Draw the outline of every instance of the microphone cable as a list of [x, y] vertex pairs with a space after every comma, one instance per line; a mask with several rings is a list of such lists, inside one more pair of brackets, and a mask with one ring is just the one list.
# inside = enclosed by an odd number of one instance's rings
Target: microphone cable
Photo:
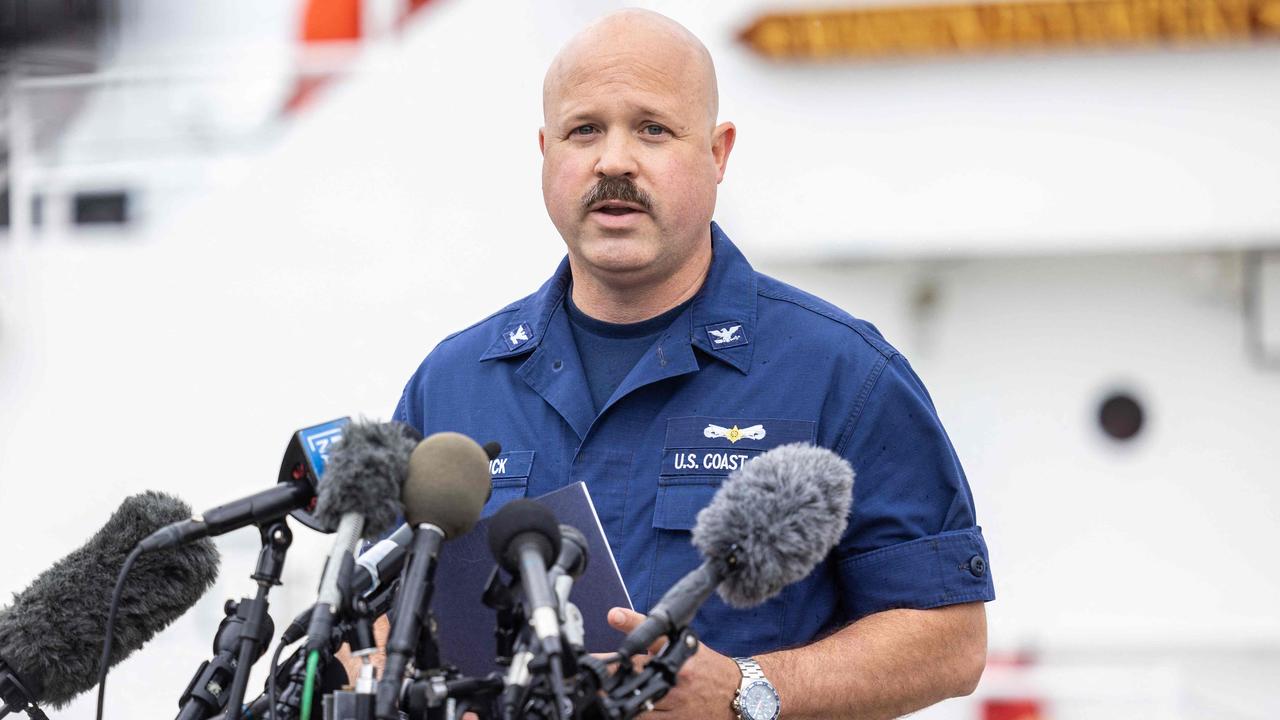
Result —
[[300, 720], [309, 720], [312, 706], [312, 695], [314, 691], [316, 675], [320, 658], [320, 651], [316, 649], [310, 651], [307, 656], [305, 676], [300, 709]]
[[289, 643], [284, 642], [282, 638], [272, 656], [270, 661], [268, 683], [269, 717], [274, 718], [277, 711], [278, 703], [278, 694], [276, 680], [279, 668], [279, 661], [283, 650]]
[[105, 689], [105, 683], [110, 665], [110, 658], [114, 635], [114, 626], [123, 592], [125, 581], [132, 566], [143, 551], [142, 545], [137, 545], [128, 554], [118, 574], [116, 583], [113, 589], [106, 621], [103, 651], [100, 662], [98, 678], [98, 689], [96, 713], [96, 720], [102, 720], [104, 711]]

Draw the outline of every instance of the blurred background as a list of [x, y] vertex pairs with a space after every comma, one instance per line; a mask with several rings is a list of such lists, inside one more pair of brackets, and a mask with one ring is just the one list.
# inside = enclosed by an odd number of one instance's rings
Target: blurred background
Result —
[[[642, 2], [686, 25], [706, 43], [718, 65], [722, 113], [740, 132], [715, 216], [759, 269], [821, 295], [878, 326], [924, 377], [967, 470], [990, 549], [999, 599], [988, 607], [991, 663], [977, 692], [917, 714], [943, 720], [1280, 718], [1280, 260], [1280, 0], [1042, 0], [918, 5], [909, 0]], [[564, 251], [541, 203], [538, 144], [541, 74], [558, 47], [587, 22], [624, 4], [602, 0], [219, 0], [0, 0], [0, 503], [5, 597], [88, 538], [128, 494], [162, 488], [203, 509], [269, 486], [293, 431], [342, 415], [388, 419], [407, 377], [438, 340], [539, 286]], [[193, 611], [112, 672], [108, 717], [167, 717], [210, 645], [226, 599], [250, 595], [258, 535], [246, 529], [217, 540], [224, 555], [219, 583]], [[296, 526], [296, 541], [271, 602], [278, 629], [312, 600], [329, 539]], [[92, 693], [55, 717], [92, 717]], [[249, 690], [262, 688], [264, 657]]]

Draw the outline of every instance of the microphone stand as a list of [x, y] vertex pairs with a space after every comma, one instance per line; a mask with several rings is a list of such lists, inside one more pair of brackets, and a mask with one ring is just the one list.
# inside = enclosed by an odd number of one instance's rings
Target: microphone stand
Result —
[[[393, 602], [400, 581], [396, 579], [382, 585], [371, 595], [344, 602], [331, 633], [329, 653], [335, 652], [345, 640], [351, 645], [353, 656], [360, 657], [375, 654], [375, 645], [372, 634], [373, 620], [387, 613]], [[277, 686], [277, 707], [269, 709], [269, 692], [265, 692], [252, 704], [250, 714], [254, 718], [267, 717], [273, 720], [291, 720], [299, 715], [304, 685], [306, 651], [305, 644], [292, 654], [282, 667], [289, 668], [266, 681]], [[341, 698], [342, 702], [352, 701], [350, 709], [355, 709], [361, 714], [357, 717], [371, 717], [374, 709], [371, 703], [365, 710], [365, 703], [370, 703], [376, 690], [372, 664], [364, 664], [355, 692], [345, 694], [355, 697]], [[286, 635], [280, 642], [297, 640]], [[353, 595], [349, 588], [343, 592], [345, 597]], [[334, 691], [333, 696], [343, 695], [343, 691]], [[321, 695], [321, 689], [317, 686], [316, 695]], [[371, 695], [367, 700], [363, 695]]]
[[280, 579], [286, 554], [292, 540], [292, 534], [284, 517], [259, 525], [262, 546], [255, 571], [251, 577], [258, 585], [256, 596], [251, 600], [247, 598], [242, 599], [239, 604], [246, 617], [240, 635], [240, 648], [230, 692], [227, 699], [225, 720], [240, 720], [242, 715], [242, 705], [252, 664], [270, 642], [272, 628], [267, 625], [269, 621], [267, 596], [272, 586], [281, 584]]
[[[225, 616], [218, 629], [213, 644], [214, 658], [203, 662], [196, 672], [179, 702], [180, 710], [176, 720], [203, 720], [212, 716], [225, 707], [224, 694], [236, 671], [236, 659], [249, 609], [244, 604], [229, 600], [224, 607]], [[274, 628], [269, 616], [265, 617], [266, 635], [271, 635]]]

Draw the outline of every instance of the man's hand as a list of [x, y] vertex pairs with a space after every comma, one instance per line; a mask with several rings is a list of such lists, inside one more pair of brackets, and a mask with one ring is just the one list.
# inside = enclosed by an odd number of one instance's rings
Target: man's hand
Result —
[[[740, 684], [741, 674], [736, 662], [705, 645], [700, 645], [698, 650], [680, 670], [676, 686], [655, 706], [654, 712], [671, 714], [671, 720], [734, 720], [731, 703], [735, 691]], [[608, 615], [609, 625], [624, 633], [628, 633], [643, 623], [644, 615], [622, 608], [613, 608]], [[636, 658], [643, 664], [648, 658]]]

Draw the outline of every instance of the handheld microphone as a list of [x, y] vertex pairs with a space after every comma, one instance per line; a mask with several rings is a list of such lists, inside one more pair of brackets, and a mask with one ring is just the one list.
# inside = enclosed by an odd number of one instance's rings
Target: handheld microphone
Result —
[[390, 527], [400, 513], [400, 497], [407, 474], [409, 456], [422, 437], [414, 428], [398, 423], [375, 424], [355, 423], [347, 426], [342, 439], [334, 448], [322, 479], [315, 517], [327, 526], [336, 528], [335, 541], [321, 580], [318, 601], [314, 608], [308, 633], [307, 650], [317, 650], [328, 645], [335, 615], [342, 609], [345, 589], [339, 578], [350, 578], [355, 547], [361, 536], [376, 538]]
[[729, 475], [706, 508], [698, 513], [692, 540], [706, 561], [671, 587], [650, 611], [645, 621], [625, 638], [619, 652], [624, 658], [643, 652], [661, 637], [686, 626], [717, 585], [721, 596], [731, 607], [746, 608], [764, 602], [790, 584], [805, 577], [837, 544], [847, 524], [852, 498], [853, 469], [846, 460], [826, 449], [800, 443], [777, 447], [750, 461]]
[[[110, 600], [116, 577], [136, 543], [160, 527], [191, 514], [189, 505], [173, 497], [155, 491], [128, 497], [87, 544], [75, 550], [42, 573], [0, 613], [0, 699], [7, 710], [25, 709], [27, 704], [46, 703], [57, 709], [96, 684]], [[208, 540], [138, 558], [132, 571], [135, 582], [120, 595], [121, 618], [114, 631], [116, 641], [108, 663], [118, 664], [184, 613], [211, 587], [218, 573], [218, 552]]]
[[349, 422], [348, 417], [296, 431], [287, 447], [278, 483], [273, 487], [217, 507], [159, 529], [140, 542], [141, 551], [145, 553], [232, 531], [246, 526], [276, 519], [290, 513], [311, 528], [329, 532], [305, 511], [316, 501], [317, 478], [323, 473], [329, 449], [342, 435], [343, 429]]
[[490, 490], [489, 459], [484, 449], [466, 436], [456, 433], [437, 433], [426, 438], [412, 453], [409, 464], [409, 475], [402, 492], [406, 521], [414, 528], [412, 541], [401, 577], [393, 623], [386, 647], [386, 662], [376, 698], [376, 717], [380, 720], [397, 720], [403, 678], [409, 659], [417, 654], [425, 616], [432, 592], [436, 557], [442, 542], [466, 534], [478, 520]]

